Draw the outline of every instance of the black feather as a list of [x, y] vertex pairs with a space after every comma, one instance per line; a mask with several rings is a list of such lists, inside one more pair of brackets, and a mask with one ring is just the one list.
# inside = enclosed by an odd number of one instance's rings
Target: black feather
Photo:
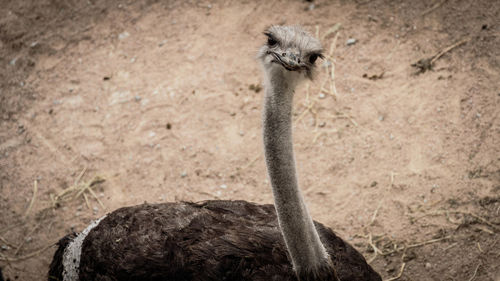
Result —
[[[154, 281], [158, 280], [195, 281], [223, 280], [232, 281], [272, 281], [299, 280], [291, 265], [278, 224], [274, 205], [259, 205], [242, 201], [206, 201], [199, 203], [181, 203], [147, 204], [119, 209], [110, 214], [96, 227], [90, 231], [83, 244], [80, 265], [80, 280], [97, 280], [130, 281], [135, 280]], [[341, 281], [354, 280], [377, 281], [382, 279], [365, 261], [361, 254], [334, 234], [332, 230], [319, 223], [315, 223], [322, 241], [331, 257], [331, 261]], [[301, 281], [316, 280], [334, 280], [335, 272], [331, 270], [316, 270], [309, 272], [298, 272]], [[62, 259], [57, 257], [68, 243], [60, 243], [51, 267], [52, 274], [59, 276], [59, 270]]]

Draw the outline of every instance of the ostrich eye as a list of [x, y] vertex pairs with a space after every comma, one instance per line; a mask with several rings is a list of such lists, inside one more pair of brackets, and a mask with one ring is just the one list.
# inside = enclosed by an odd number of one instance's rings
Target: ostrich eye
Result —
[[318, 57], [318, 55], [316, 54], [312, 54], [311, 56], [310, 54], [309, 61], [311, 64], [314, 64]]
[[270, 37], [269, 36], [267, 42], [268, 46], [273, 46], [277, 44], [277, 42], [274, 38]]

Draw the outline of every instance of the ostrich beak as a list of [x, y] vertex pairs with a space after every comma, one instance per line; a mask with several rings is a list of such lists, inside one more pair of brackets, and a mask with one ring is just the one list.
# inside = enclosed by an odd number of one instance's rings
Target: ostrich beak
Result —
[[297, 71], [303, 68], [304, 67], [300, 63], [299, 55], [294, 53], [293, 51], [288, 51], [290, 52], [285, 52], [281, 54], [279, 54], [275, 52], [270, 52], [274, 59], [273, 62], [281, 64], [284, 68], [290, 71]]

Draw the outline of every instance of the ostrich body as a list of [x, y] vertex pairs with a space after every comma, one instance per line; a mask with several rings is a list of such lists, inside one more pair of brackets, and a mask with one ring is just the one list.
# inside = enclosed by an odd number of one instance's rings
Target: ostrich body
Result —
[[366, 262], [362, 255], [336, 235], [331, 229], [311, 219], [297, 183], [293, 151], [291, 118], [294, 89], [299, 81], [312, 77], [315, 60], [322, 55], [321, 43], [299, 27], [272, 26], [265, 32], [268, 42], [260, 49], [258, 57], [263, 65], [266, 89], [263, 118], [263, 132], [266, 162], [275, 201], [275, 205], [260, 205], [243, 201], [231, 201], [217, 200], [194, 203], [184, 202], [178, 203], [146, 204], [118, 209], [90, 225], [82, 233], [69, 235], [60, 241], [49, 271], [49, 280], [75, 281], [80, 280], [121, 280], [178, 280], [291, 281], [322, 280], [339, 281], [380, 281], [380, 277]]

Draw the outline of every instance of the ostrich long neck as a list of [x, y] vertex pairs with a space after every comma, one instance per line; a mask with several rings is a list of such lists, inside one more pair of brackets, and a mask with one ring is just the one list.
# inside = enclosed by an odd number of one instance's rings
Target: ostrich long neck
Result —
[[311, 219], [297, 183], [295, 164], [292, 140], [292, 104], [295, 86], [293, 82], [285, 80], [282, 72], [273, 72], [266, 82], [265, 104], [263, 116], [263, 132], [266, 161], [269, 175], [271, 182], [279, 224], [294, 267], [296, 271], [312, 269], [327, 262], [328, 256]]

